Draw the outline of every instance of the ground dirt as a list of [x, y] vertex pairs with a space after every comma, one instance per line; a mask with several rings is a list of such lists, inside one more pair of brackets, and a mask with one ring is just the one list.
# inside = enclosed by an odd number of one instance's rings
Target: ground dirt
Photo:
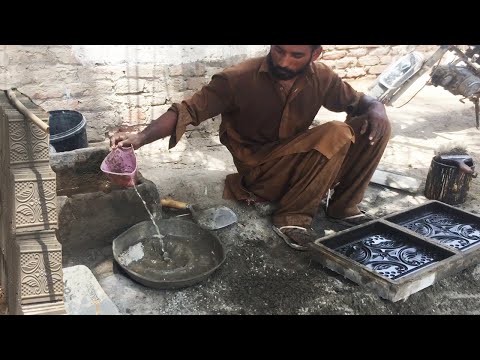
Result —
[[[168, 151], [168, 140], [157, 141], [137, 151], [139, 167], [144, 177], [156, 183], [161, 197], [171, 197], [206, 207], [219, 204], [231, 207], [238, 215], [238, 223], [215, 232], [226, 249], [226, 261], [216, 272], [199, 284], [181, 290], [158, 290], [145, 287], [129, 279], [113, 261], [111, 247], [98, 248], [75, 254], [64, 254], [64, 266], [83, 264], [91, 269], [105, 291], [123, 314], [480, 314], [480, 265], [473, 265], [432, 285], [396, 303], [382, 299], [374, 291], [350, 281], [312, 260], [308, 253], [292, 250], [273, 232], [270, 218], [254, 207], [222, 199], [223, 183], [226, 175], [235, 171], [229, 152], [219, 142], [217, 132], [203, 133], [194, 130], [188, 132], [178, 146]], [[422, 194], [430, 163], [436, 149], [442, 145], [452, 146], [459, 144], [465, 147], [476, 162], [480, 161], [480, 131], [476, 129], [473, 103], [462, 104], [457, 97], [440, 88], [427, 86], [404, 107], [387, 109], [393, 128], [392, 137], [379, 168], [423, 180], [418, 194], [414, 194], [371, 184], [361, 206], [373, 215], [381, 217], [428, 201]], [[480, 180], [474, 179], [466, 202], [458, 207], [476, 214], [480, 213]], [[313, 223], [313, 229], [325, 228], [330, 233], [340, 229], [324, 220], [323, 211], [319, 212]], [[321, 110], [315, 123], [331, 120], [344, 120], [344, 115]], [[351, 81], [357, 90], [366, 90], [371, 80]], [[182, 212], [164, 209], [163, 217], [174, 217]]]

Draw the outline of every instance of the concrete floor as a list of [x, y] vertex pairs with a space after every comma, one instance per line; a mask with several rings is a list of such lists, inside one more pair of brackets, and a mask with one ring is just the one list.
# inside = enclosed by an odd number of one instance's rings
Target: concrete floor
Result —
[[[219, 142], [216, 133], [207, 134], [191, 130], [175, 148], [168, 152], [166, 139], [144, 147], [137, 152], [139, 168], [144, 176], [156, 184], [161, 197], [169, 196], [205, 206], [223, 204], [232, 208], [238, 216], [238, 223], [215, 232], [227, 251], [226, 262], [206, 280], [196, 285], [181, 290], [156, 290], [145, 287], [127, 278], [114, 263], [110, 246], [88, 250], [74, 254], [64, 254], [64, 267], [81, 264], [90, 268], [107, 294], [122, 314], [369, 314], [480, 314], [480, 266], [472, 266], [412, 295], [404, 301], [394, 303], [381, 299], [374, 292], [352, 282], [312, 261], [309, 254], [292, 250], [272, 231], [270, 219], [255, 208], [222, 199], [223, 179], [235, 170], [229, 153]], [[441, 145], [463, 144], [476, 161], [480, 159], [480, 132], [474, 126], [473, 103], [461, 104], [455, 96], [442, 89], [428, 86], [402, 108], [386, 108], [393, 126], [393, 135], [379, 168], [414, 177], [424, 182], [435, 150]], [[370, 213], [380, 216], [403, 210], [426, 201], [422, 193], [412, 194], [371, 184], [361, 205]], [[480, 192], [479, 179], [474, 179], [467, 202], [458, 207], [474, 213], [480, 213]], [[326, 228], [330, 233], [340, 229], [325, 221], [321, 210], [312, 224], [315, 229]], [[342, 120], [344, 115], [321, 110], [317, 118], [317, 123], [333, 119]], [[351, 82], [356, 89], [365, 90], [369, 81]], [[164, 210], [163, 217], [178, 216], [176, 211]]]

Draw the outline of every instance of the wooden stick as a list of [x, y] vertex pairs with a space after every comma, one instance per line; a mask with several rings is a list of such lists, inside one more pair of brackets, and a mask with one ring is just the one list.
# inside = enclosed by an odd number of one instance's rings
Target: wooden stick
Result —
[[8, 97], [16, 108], [26, 117], [35, 124], [42, 130], [46, 133], [48, 134], [49, 132], [49, 126], [24, 106], [16, 97], [15, 93], [11, 90], [6, 90], [6, 92]]
[[167, 199], [161, 199], [160, 203], [163, 206], [169, 207], [177, 209], [186, 209], [188, 208], [188, 204], [183, 202], [177, 201], [170, 198], [165, 198]]

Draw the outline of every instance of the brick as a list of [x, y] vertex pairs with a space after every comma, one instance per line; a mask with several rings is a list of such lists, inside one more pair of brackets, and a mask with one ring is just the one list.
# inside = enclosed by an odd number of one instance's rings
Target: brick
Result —
[[346, 56], [344, 55], [347, 55], [347, 51], [343, 50], [341, 51], [335, 51], [325, 52], [323, 55], [322, 60], [337, 60], [342, 58]]
[[149, 120], [151, 121], [156, 119], [166, 112], [171, 106], [170, 104], [166, 104], [164, 105], [153, 106], [151, 107], [150, 108], [147, 113]]
[[[148, 94], [167, 93], [168, 90], [167, 85], [167, 81], [159, 80], [147, 79], [145, 83], [145, 85], [144, 92]], [[179, 82], [181, 81], [185, 81], [181, 78], [177, 79], [174, 79]], [[168, 79], [168, 82], [173, 81], [173, 79]]]
[[91, 142], [101, 142], [105, 140], [106, 138], [106, 136], [101, 134], [103, 133], [98, 131], [100, 130], [98, 129], [97, 129], [86, 127], [86, 132], [88, 141]]
[[28, 84], [29, 85], [22, 86], [17, 89], [28, 96], [33, 100], [42, 100], [55, 99], [60, 100], [64, 98], [64, 91], [57, 86], [51, 87], [42, 85]]
[[167, 93], [165, 92], [157, 92], [159, 93], [149, 94], [150, 95], [145, 97], [146, 100], [150, 106], [154, 106], [165, 105], [167, 102]]
[[357, 63], [357, 58], [353, 57], [344, 57], [346, 58], [339, 59], [335, 64], [335, 68], [339, 69], [343, 69], [348, 67], [355, 66]]
[[[14, 62], [9, 65], [7, 69], [8, 69], [9, 75], [15, 84], [19, 85], [18, 86], [35, 82], [33, 75], [30, 70], [30, 65], [14, 65], [13, 66]], [[1, 80], [2, 76], [0, 76]]]
[[337, 61], [335, 60], [323, 60], [320, 62], [333, 69], [337, 68], [336, 67], [336, 65]]
[[0, 88], [3, 89], [7, 89], [17, 87], [21, 84], [17, 83], [18, 79], [19, 78], [14, 76], [14, 75], [4, 68], [0, 68]]
[[34, 51], [26, 51], [25, 49], [19, 50], [9, 53], [9, 57], [15, 60], [16, 63], [25, 64], [55, 64], [57, 60], [54, 54], [50, 52], [46, 51], [48, 47], [38, 45]]
[[122, 120], [122, 124], [131, 125], [135, 125], [142, 124], [146, 123], [147, 116], [145, 110], [139, 109], [140, 108], [136, 108], [134, 109], [130, 109], [121, 113], [120, 114], [120, 119]]
[[46, 81], [53, 83], [53, 78], [57, 82], [78, 82], [77, 68], [73, 66], [69, 66], [59, 65], [50, 67], [48, 66], [43, 66], [46, 64], [41, 64], [40, 66], [36, 65], [29, 65], [27, 70], [29, 74], [28, 75], [37, 83], [42, 83]]
[[[59, 86], [62, 90], [64, 92], [64, 96], [67, 97], [67, 92], [69, 93], [71, 98], [80, 98], [84, 96], [88, 96], [88, 95], [87, 91], [91, 90], [91, 86], [87, 84], [78, 82], [79, 83], [70, 82]], [[110, 92], [101, 92], [103, 96], [107, 96], [110, 95]], [[95, 92], [99, 93], [98, 90]]]
[[415, 46], [413, 45], [395, 45], [397, 46], [392, 46], [392, 55], [403, 55], [415, 49]]
[[335, 73], [341, 78], [345, 78], [347, 74], [348, 73], [344, 70], [338, 69], [340, 70], [335, 70]]
[[362, 76], [366, 74], [366, 72], [364, 68], [360, 68], [356, 67], [354, 68], [350, 68], [346, 69], [347, 75], [346, 73], [346, 77], [351, 78], [356, 78]]
[[141, 79], [133, 79], [129, 78], [129, 79], [124, 78], [118, 80], [115, 85], [115, 92], [118, 94], [133, 94], [140, 93], [144, 92], [145, 82], [145, 80]]
[[382, 46], [371, 50], [369, 53], [369, 55], [376, 56], [380, 56], [387, 55], [391, 50], [392, 49], [388, 46]]
[[96, 81], [91, 81], [83, 84], [87, 87], [83, 94], [85, 96], [92, 96], [96, 94], [101, 94], [104, 96], [108, 96], [113, 94], [114, 92], [114, 85], [113, 81], [105, 80], [94, 80]]
[[127, 78], [141, 78], [150, 79], [154, 78], [163, 79], [166, 77], [166, 68], [160, 65], [154, 64], [135, 64], [133, 65], [128, 65], [125, 70], [124, 73]]
[[368, 51], [366, 48], [355, 48], [350, 50], [348, 55], [351, 56], [357, 57], [361, 57], [366, 55]]
[[71, 46], [48, 46], [48, 50], [56, 59], [57, 63], [68, 64], [80, 64], [80, 62], [76, 59], [72, 50]]
[[90, 66], [85, 66], [78, 67], [77, 75], [79, 78], [79, 80], [87, 83], [91, 83], [93, 81], [109, 81], [114, 82], [125, 76], [126, 70], [124, 65], [112, 65]]
[[371, 66], [379, 64], [380, 60], [378, 56], [365, 56], [358, 59], [358, 65], [363, 66]]
[[330, 51], [332, 51], [338, 49], [336, 46], [337, 45], [322, 45], [322, 47], [325, 52]]
[[145, 96], [142, 94], [134, 94], [130, 95], [121, 95], [113, 96], [111, 100], [115, 107], [121, 106], [125, 106], [127, 108], [136, 108], [134, 107], [144, 108], [148, 107], [150, 103], [149, 98]]
[[434, 51], [438, 49], [438, 46], [434, 45], [418, 45], [415, 47], [415, 51], [428, 53]]
[[185, 98], [185, 91], [180, 91], [182, 92], [169, 92], [168, 95], [167, 99], [167, 103], [171, 104], [172, 103], [178, 103], [184, 100]]
[[112, 103], [116, 107], [120, 106], [124, 106], [127, 108], [136, 108], [134, 107], [143, 108], [147, 108], [151, 106], [162, 105], [166, 104], [167, 100], [166, 92], [163, 94], [148, 95], [146, 94], [122, 95], [115, 96], [111, 98]]
[[392, 61], [392, 56], [388, 55], [380, 57], [380, 64], [384, 65], [385, 64], [390, 64]]
[[368, 74], [377, 75], [382, 73], [388, 66], [389, 65], [377, 65], [370, 67], [368, 70]]
[[223, 71], [225, 69], [222, 67], [207, 67], [205, 77], [209, 80], [210, 80], [212, 76]]
[[206, 64], [198, 62], [193, 63], [189, 63], [177, 65], [170, 66], [168, 71], [169, 75], [173, 77], [178, 76], [190, 77], [199, 76], [204, 76], [206, 72]]
[[188, 90], [184, 92], [183, 95], [185, 100], [190, 98], [197, 92], [192, 90]]
[[335, 45], [335, 49], [338, 50], [353, 49], [358, 48], [363, 46], [360, 45]]
[[91, 96], [87, 97], [83, 97], [82, 99], [74, 99], [78, 101], [78, 111], [104, 111], [113, 110], [114, 108], [111, 102], [107, 98], [95, 96]]
[[167, 80], [167, 91], [172, 92], [182, 92], [186, 90], [187, 90], [187, 84], [186, 80], [182, 77], [178, 78], [171, 78]]
[[186, 85], [188, 90], [200, 90], [207, 82], [207, 80], [205, 78], [201, 77], [193, 77], [195, 78], [191, 78], [187, 79], [187, 81]]

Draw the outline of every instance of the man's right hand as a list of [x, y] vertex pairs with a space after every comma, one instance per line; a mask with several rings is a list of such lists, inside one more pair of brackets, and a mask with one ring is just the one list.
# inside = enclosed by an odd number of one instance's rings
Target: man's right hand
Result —
[[117, 132], [110, 138], [110, 145], [112, 149], [119, 147], [127, 147], [132, 145], [135, 150], [139, 148], [144, 145], [144, 136], [140, 133]]

